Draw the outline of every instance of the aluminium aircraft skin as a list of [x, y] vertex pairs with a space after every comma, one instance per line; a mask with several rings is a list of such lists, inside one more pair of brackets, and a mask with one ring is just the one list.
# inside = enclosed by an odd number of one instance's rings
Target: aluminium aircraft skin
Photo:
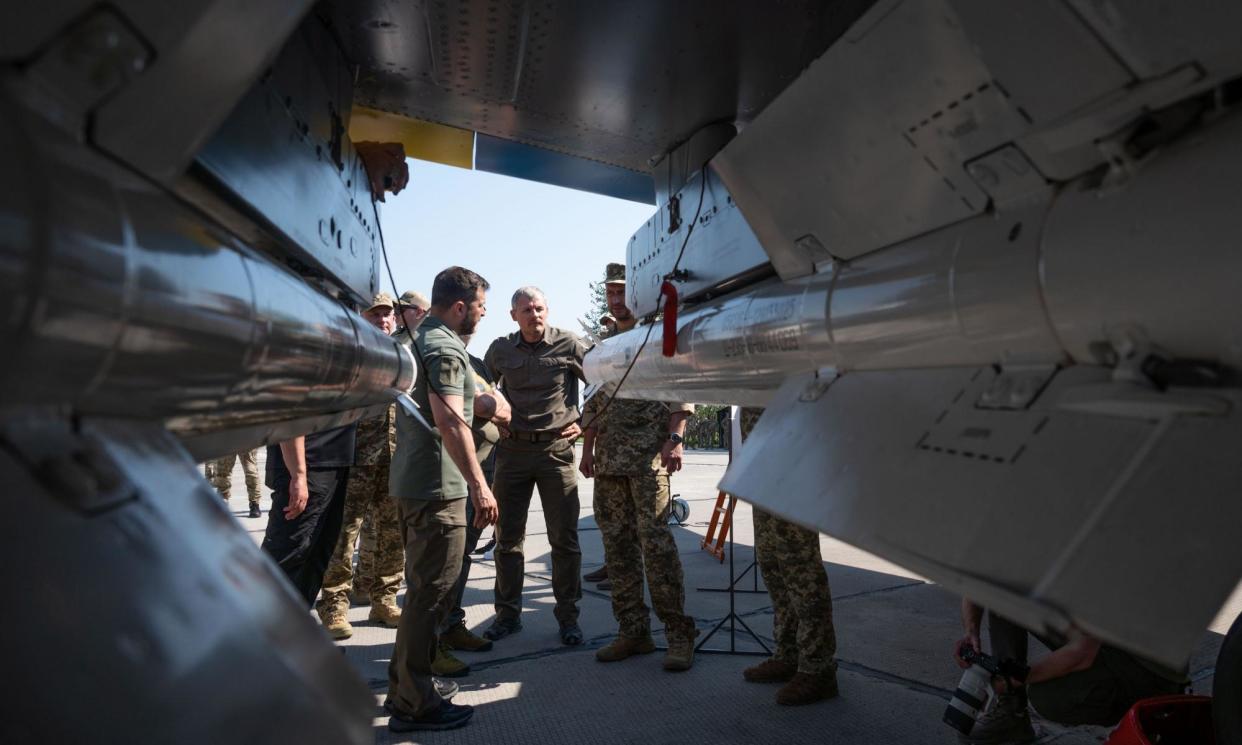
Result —
[[[76, 680], [54, 682], [36, 650], [12, 650], [12, 668], [33, 690], [0, 735], [189, 742], [263, 741], [269, 719], [238, 715], [263, 690], [262, 710], [286, 710], [306, 742], [369, 742], [371, 700], [266, 562], [207, 494], [194, 461], [355, 420], [413, 384], [409, 352], [360, 323], [352, 311], [383, 286], [381, 221], [351, 139], [365, 114], [413, 151], [485, 169], [653, 203], [655, 211], [626, 247], [631, 306], [648, 321], [664, 309], [664, 280], [678, 291], [674, 355], [661, 355], [665, 322], [600, 343], [586, 364], [605, 394], [768, 407], [722, 485], [754, 503], [900, 563], [1037, 628], [1077, 627], [1174, 667], [1242, 574], [1239, 391], [1240, 167], [1238, 6], [1207, 2], [1001, 4], [966, 0], [799, 2], [372, 2], [186, 1], [175, 15], [150, 0], [24, 6], [0, 32], [0, 141], [11, 165], [0, 179], [6, 364], [0, 416], [0, 477], [13, 487], [14, 525], [41, 525], [0, 545], [58, 578], [63, 591], [98, 600], [98, 622], [83, 630], [51, 596], [38, 596], [10, 627], [60, 639], [64, 655], [97, 663]], [[218, 684], [222, 664], [253, 671], [244, 702]], [[168, 697], [213, 702], [193, 718], [153, 704]], [[76, 718], [50, 717], [67, 700], [84, 702]]]

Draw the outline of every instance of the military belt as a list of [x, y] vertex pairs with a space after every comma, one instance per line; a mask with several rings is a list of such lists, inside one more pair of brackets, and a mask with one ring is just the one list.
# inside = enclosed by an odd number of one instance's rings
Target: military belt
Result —
[[509, 434], [513, 439], [526, 442], [535, 443], [550, 442], [561, 439], [560, 430], [550, 430], [539, 432], [525, 432], [513, 431]]

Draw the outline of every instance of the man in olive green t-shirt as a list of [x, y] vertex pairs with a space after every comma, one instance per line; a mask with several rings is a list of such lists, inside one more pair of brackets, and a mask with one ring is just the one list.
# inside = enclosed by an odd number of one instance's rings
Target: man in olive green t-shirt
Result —
[[477, 460], [471, 426], [475, 388], [474, 374], [459, 335], [472, 333], [485, 312], [487, 281], [467, 269], [451, 267], [438, 274], [433, 285], [430, 313], [415, 334], [413, 348], [420, 374], [411, 397], [434, 424], [432, 433], [404, 410], [397, 417], [397, 447], [390, 467], [389, 492], [397, 501], [405, 539], [407, 592], [389, 668], [389, 691], [385, 707], [390, 712], [389, 729], [395, 732], [450, 729], [468, 723], [473, 707], [454, 705], [437, 694], [431, 677], [439, 630], [451, 603], [452, 590], [461, 569], [466, 533], [466, 498], [472, 500], [477, 528], [496, 523], [497, 506]]
[[[440, 635], [441, 651], [433, 667], [438, 674], [452, 676], [468, 673], [470, 667], [450, 653], [449, 649], [475, 652], [491, 650], [493, 642], [474, 634], [465, 626], [466, 616], [462, 603], [472, 564], [472, 555], [481, 537], [482, 529], [468, 523], [461, 570], [450, 600], [450, 609]], [[474, 401], [472, 426], [477, 459], [490, 486], [492, 481], [495, 450], [494, 446], [500, 439], [500, 426], [507, 426], [510, 420], [510, 408], [506, 399], [494, 388], [486, 367], [480, 358], [469, 355], [476, 382], [476, 395]], [[469, 347], [471, 334], [461, 336], [464, 346]], [[467, 522], [473, 523], [472, 509], [467, 504]]]
[[501, 515], [496, 532], [495, 619], [483, 636], [496, 641], [522, 630], [521, 614], [525, 569], [524, 543], [529, 507], [534, 491], [538, 488], [550, 549], [552, 590], [555, 601], [553, 612], [559, 624], [561, 642], [571, 646], [584, 643], [584, 635], [578, 622], [581, 594], [581, 552], [578, 533], [580, 506], [573, 444], [579, 435], [578, 382], [585, 379], [582, 368], [585, 346], [574, 333], [547, 325], [548, 307], [544, 293], [534, 286], [521, 287], [513, 294], [511, 315], [520, 330], [492, 342], [483, 360], [513, 408], [508, 437], [497, 443], [494, 488]]

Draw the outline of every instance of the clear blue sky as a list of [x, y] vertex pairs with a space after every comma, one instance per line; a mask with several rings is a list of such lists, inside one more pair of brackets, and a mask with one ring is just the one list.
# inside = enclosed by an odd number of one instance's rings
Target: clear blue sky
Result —
[[656, 207], [502, 176], [409, 159], [410, 181], [408, 188], [382, 205], [380, 219], [390, 260], [399, 290], [417, 289], [429, 295], [433, 277], [445, 267], [457, 264], [478, 272], [489, 281], [488, 312], [469, 348], [480, 357], [494, 338], [518, 330], [509, 315], [511, 294], [525, 284], [539, 286], [547, 294], [551, 325], [582, 332], [576, 319], [588, 311], [590, 296], [588, 283], [602, 278], [606, 262], [624, 262], [629, 238], [654, 212]]

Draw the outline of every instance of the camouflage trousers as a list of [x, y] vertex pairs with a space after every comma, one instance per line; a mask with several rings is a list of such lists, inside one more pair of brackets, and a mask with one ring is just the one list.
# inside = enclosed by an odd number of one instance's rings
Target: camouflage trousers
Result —
[[799, 672], [814, 674], [836, 672], [836, 643], [832, 617], [832, 605], [828, 579], [822, 563], [818, 534], [755, 508], [753, 512], [756, 556], [774, 608], [775, 659], [795, 665]]
[[229, 455], [205, 462], [205, 476], [226, 501], [230, 498], [231, 490], [231, 476], [235, 461], [240, 460], [242, 466], [250, 504], [257, 504], [261, 497], [261, 485], [258, 473], [256, 450], [251, 450]]
[[644, 602], [643, 582], [644, 572], [656, 615], [665, 626], [666, 636], [690, 636], [694, 627], [694, 620], [684, 613], [684, 592], [683, 571], [677, 547], [668, 524], [670, 497], [668, 476], [652, 473], [635, 476], [596, 475], [594, 487], [594, 513], [601, 532], [610, 582], [613, 613], [623, 637], [640, 638], [650, 634], [650, 613]]
[[[364, 537], [359, 559], [357, 594], [368, 594], [373, 605], [394, 604], [404, 571], [404, 548], [396, 503], [388, 494], [388, 466], [355, 466], [350, 470], [340, 535], [324, 576], [321, 594], [316, 607], [321, 616], [348, 609], [350, 592], [354, 584], [353, 554], [361, 532]], [[364, 528], [365, 517], [373, 528], [373, 560], [368, 554]]]

